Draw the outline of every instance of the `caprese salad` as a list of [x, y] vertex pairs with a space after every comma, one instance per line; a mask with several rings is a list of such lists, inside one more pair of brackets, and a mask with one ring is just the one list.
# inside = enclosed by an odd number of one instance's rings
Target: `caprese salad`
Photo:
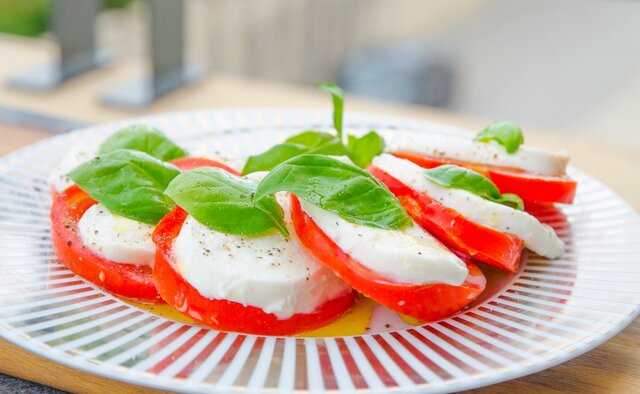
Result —
[[[234, 171], [218, 161], [200, 157], [186, 157], [186, 153], [157, 130], [144, 126], [133, 126], [115, 133], [98, 146], [91, 148], [87, 145], [79, 145], [70, 152], [53, 171], [49, 179], [53, 197], [51, 212], [52, 232], [52, 243], [57, 256], [70, 270], [103, 288], [119, 296], [146, 303], [163, 302], [156, 290], [151, 274], [156, 248], [151, 238], [156, 223], [173, 208], [173, 202], [164, 195], [164, 189], [172, 178], [180, 174], [180, 168], [187, 169], [204, 166], [214, 166]], [[67, 173], [64, 169], [78, 162], [83, 163]], [[173, 165], [162, 160], [173, 160]]]
[[343, 94], [339, 86], [322, 82], [320, 89], [331, 94], [334, 106], [333, 131], [306, 130], [265, 151], [247, 158], [241, 171], [234, 160], [191, 156], [159, 131], [147, 126], [132, 126], [117, 132], [99, 143], [76, 146], [51, 173], [50, 182], [54, 199], [51, 212], [53, 247], [60, 260], [74, 272], [117, 296], [149, 303], [164, 302], [198, 322], [220, 330], [267, 335], [292, 335], [321, 327], [348, 313], [361, 294], [399, 313], [425, 322], [443, 319], [465, 308], [483, 292], [487, 281], [477, 262], [515, 274], [524, 247], [550, 259], [561, 257], [564, 245], [553, 230], [523, 209], [529, 203], [571, 202], [577, 185], [564, 174], [568, 156], [525, 147], [520, 129], [509, 123], [494, 123], [474, 140], [430, 135], [413, 140], [390, 137], [386, 141], [374, 130], [360, 136], [343, 134]]

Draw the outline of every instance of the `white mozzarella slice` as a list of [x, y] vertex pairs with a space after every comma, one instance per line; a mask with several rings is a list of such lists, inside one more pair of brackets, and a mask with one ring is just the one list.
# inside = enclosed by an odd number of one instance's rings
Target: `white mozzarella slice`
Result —
[[99, 255], [114, 262], [128, 264], [153, 266], [156, 247], [151, 238], [154, 226], [112, 214], [103, 204], [96, 204], [89, 208], [84, 214], [78, 223], [79, 233], [84, 245]]
[[468, 274], [467, 265], [432, 236], [414, 223], [398, 230], [388, 230], [375, 228], [352, 223], [331, 212], [327, 211], [305, 201], [301, 200], [302, 208], [326, 235], [335, 242], [337, 246], [362, 265], [391, 280], [398, 282], [412, 284], [444, 283], [454, 285], [459, 285], [463, 283]]
[[478, 142], [471, 139], [433, 134], [407, 134], [388, 139], [386, 152], [410, 152], [434, 157], [447, 158], [477, 163], [521, 169], [532, 173], [551, 176], [564, 175], [569, 158], [567, 153], [562, 151], [554, 152], [534, 147], [521, 146], [515, 153], [508, 154], [503, 146], [494, 141], [487, 143]]
[[503, 232], [513, 234], [522, 239], [526, 247], [543, 256], [550, 258], [558, 258], [563, 254], [564, 244], [551, 227], [540, 222], [533, 216], [526, 212], [513, 209], [504, 205], [489, 201], [464, 190], [447, 188], [430, 181], [423, 175], [424, 169], [408, 160], [401, 159], [388, 154], [384, 154], [374, 159], [373, 165], [379, 168], [417, 192], [424, 193], [445, 206], [454, 209], [468, 219], [481, 225]]
[[289, 197], [279, 192], [278, 199], [285, 212], [285, 221], [290, 234], [288, 241], [277, 233], [260, 237], [245, 237], [220, 233], [206, 227], [190, 216], [186, 219], [178, 236], [174, 242], [173, 249], [179, 274], [205, 297], [212, 299], [223, 299], [257, 307], [282, 319], [286, 319], [297, 313], [310, 313], [326, 302], [352, 291], [347, 284], [336, 277], [333, 272], [319, 263], [304, 247], [297, 238], [289, 217], [290, 207]]

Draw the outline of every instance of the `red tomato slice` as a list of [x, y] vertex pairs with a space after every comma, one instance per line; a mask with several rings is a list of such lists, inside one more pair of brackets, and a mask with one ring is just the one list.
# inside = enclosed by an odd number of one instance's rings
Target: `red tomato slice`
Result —
[[310, 314], [295, 314], [287, 319], [281, 320], [275, 314], [265, 312], [260, 308], [228, 300], [212, 299], [203, 296], [178, 273], [175, 268], [175, 259], [172, 248], [174, 240], [178, 235], [187, 216], [186, 212], [178, 207], [163, 218], [157, 226], [153, 236], [157, 246], [157, 250], [153, 273], [153, 277], [158, 291], [164, 300], [182, 313], [202, 323], [219, 330], [264, 335], [290, 335], [321, 327], [336, 319], [350, 309], [355, 302], [357, 295], [352, 290], [339, 297], [326, 302]]
[[[146, 303], [164, 303], [156, 290], [153, 281], [150, 267], [131, 264], [124, 264], [111, 261], [99, 256], [83, 244], [78, 231], [78, 223], [83, 214], [97, 202], [77, 186], [73, 185], [60, 193], [52, 190], [53, 203], [51, 211], [52, 231], [52, 243], [57, 256], [63, 264], [73, 272], [112, 293], [119, 296]], [[223, 164], [213, 160], [201, 158], [184, 158], [175, 160], [171, 163], [184, 170], [205, 166], [212, 166], [221, 168], [237, 175], [237, 173]]]
[[296, 232], [302, 243], [318, 260], [330, 268], [341, 278], [362, 294], [384, 305], [390, 309], [423, 321], [433, 321], [445, 318], [459, 311], [479, 296], [486, 286], [486, 280], [483, 274], [475, 264], [467, 263], [469, 273], [464, 283], [459, 286], [439, 283], [418, 285], [395, 282], [388, 279], [367, 268], [339, 248], [317, 225], [301, 208], [298, 198], [292, 195], [292, 207], [291, 214]]
[[151, 267], [119, 263], [108, 260], [100, 256], [83, 244], [79, 234], [78, 223], [84, 213], [97, 202], [77, 186], [73, 185], [55, 196], [51, 211], [52, 233], [52, 242], [54, 250], [60, 261], [69, 269], [78, 275], [114, 294], [122, 297], [145, 303], [163, 303], [156, 290], [151, 273]]
[[524, 242], [514, 235], [500, 232], [485, 226], [480, 225], [467, 219], [455, 210], [447, 207], [432, 199], [426, 194], [417, 192], [379, 168], [371, 166], [367, 169], [372, 175], [384, 183], [394, 195], [396, 195], [409, 215], [422, 227], [459, 255], [470, 258], [512, 273], [517, 272]]
[[202, 167], [216, 167], [224, 170], [234, 175], [238, 176], [242, 175], [237, 171], [218, 161], [206, 158], [196, 157], [184, 157], [186, 158], [181, 158], [170, 161], [173, 164], [179, 168], [184, 171]]
[[573, 202], [576, 193], [577, 183], [565, 176], [548, 176], [532, 174], [519, 169], [495, 166], [437, 157], [405, 152], [394, 152], [394, 156], [409, 160], [422, 167], [427, 168], [437, 167], [444, 164], [454, 164], [471, 169], [488, 177], [495, 183], [501, 193], [513, 193], [519, 195], [524, 201], [553, 203], [553, 202], [569, 204]]

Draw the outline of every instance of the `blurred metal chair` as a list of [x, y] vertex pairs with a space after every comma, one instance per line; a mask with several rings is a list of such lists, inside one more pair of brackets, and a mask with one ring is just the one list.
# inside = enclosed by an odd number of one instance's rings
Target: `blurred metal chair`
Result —
[[203, 76], [205, 72], [205, 67], [186, 67], [184, 63], [184, 4], [182, 0], [148, 0], [151, 24], [150, 44], [151, 48], [151, 75], [127, 82], [109, 91], [103, 96], [103, 102], [107, 105], [128, 108], [139, 108], [149, 105], [157, 98], [185, 84], [194, 82]]
[[102, 66], [107, 63], [108, 57], [105, 52], [98, 51], [95, 44], [94, 21], [101, 7], [102, 0], [52, 0], [50, 21], [51, 31], [55, 35], [58, 51], [58, 58], [52, 63], [28, 69], [15, 76], [8, 81], [11, 87], [30, 90], [50, 90], [58, 86], [65, 81], [73, 77]]
[[[184, 0], [147, 0], [150, 16], [150, 74], [116, 87], [106, 93], [102, 99], [106, 105], [130, 108], [139, 108], [150, 104], [157, 98], [187, 83], [192, 82], [205, 74], [205, 67], [184, 67]], [[51, 31], [55, 35], [59, 54], [58, 59], [51, 64], [28, 70], [8, 80], [11, 87], [33, 90], [49, 90], [55, 88], [67, 80], [103, 65], [107, 62], [108, 56], [96, 48], [94, 28], [95, 20], [102, 7], [102, 0], [51, 0]]]

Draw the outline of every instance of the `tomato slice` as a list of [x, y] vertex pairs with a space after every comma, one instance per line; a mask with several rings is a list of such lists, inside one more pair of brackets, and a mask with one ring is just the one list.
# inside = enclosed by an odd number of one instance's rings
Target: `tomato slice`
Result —
[[427, 168], [437, 167], [444, 164], [455, 164], [478, 172], [490, 178], [502, 193], [513, 193], [519, 195], [524, 201], [553, 203], [553, 202], [569, 204], [573, 202], [576, 193], [577, 183], [565, 176], [547, 176], [534, 174], [518, 169], [474, 163], [439, 157], [430, 156], [407, 152], [393, 152], [394, 156], [409, 160], [422, 167]]
[[395, 311], [412, 317], [422, 321], [433, 321], [445, 318], [459, 311], [479, 296], [486, 286], [486, 280], [483, 274], [475, 264], [467, 262], [469, 273], [465, 281], [460, 286], [438, 283], [419, 285], [394, 282], [369, 269], [354, 259], [336, 245], [301, 208], [299, 200], [292, 195], [291, 215], [295, 230], [303, 245], [321, 262], [333, 270], [340, 278], [344, 280], [359, 292]]
[[449, 208], [434, 200], [426, 194], [417, 192], [379, 168], [371, 166], [367, 169], [371, 174], [385, 184], [393, 194], [397, 196], [404, 208], [417, 223], [460, 256], [470, 258], [494, 267], [513, 273], [517, 272], [524, 243], [515, 235], [507, 234], [479, 224], [467, 219], [454, 209]]
[[240, 173], [224, 164], [215, 160], [199, 157], [186, 157], [184, 158], [175, 159], [170, 162], [179, 168], [184, 171], [202, 167], [216, 167], [224, 170], [234, 175], [238, 176], [242, 175]]
[[188, 215], [183, 209], [178, 207], [163, 218], [157, 226], [153, 236], [157, 249], [153, 273], [153, 277], [157, 288], [163, 299], [179, 311], [195, 320], [218, 330], [240, 332], [262, 335], [290, 335], [321, 327], [338, 318], [352, 307], [357, 297], [356, 292], [350, 291], [341, 296], [328, 301], [317, 308], [314, 312], [306, 314], [298, 313], [286, 319], [279, 319], [275, 314], [265, 312], [258, 307], [243, 304], [228, 300], [207, 298], [200, 294], [197, 289], [190, 285], [175, 269], [175, 259], [172, 248], [174, 239], [178, 236], [184, 222]]
[[[78, 232], [78, 222], [86, 211], [97, 202], [77, 186], [73, 185], [61, 192], [51, 190], [53, 201], [51, 212], [52, 230], [52, 241], [55, 252], [61, 262], [73, 272], [112, 293], [122, 297], [145, 303], [163, 303], [153, 283], [151, 267], [114, 262], [104, 258], [93, 252], [90, 248], [83, 244]], [[202, 158], [185, 158], [175, 160], [171, 163], [184, 170], [205, 166], [218, 167], [233, 173], [238, 174], [223, 164], [213, 160]]]
[[83, 244], [79, 234], [78, 223], [84, 213], [97, 202], [77, 186], [73, 185], [55, 196], [51, 211], [52, 233], [52, 242], [54, 250], [60, 261], [70, 270], [113, 294], [140, 302], [149, 303], [163, 303], [152, 280], [151, 267], [132, 264], [124, 264], [111, 261], [100, 256]]

